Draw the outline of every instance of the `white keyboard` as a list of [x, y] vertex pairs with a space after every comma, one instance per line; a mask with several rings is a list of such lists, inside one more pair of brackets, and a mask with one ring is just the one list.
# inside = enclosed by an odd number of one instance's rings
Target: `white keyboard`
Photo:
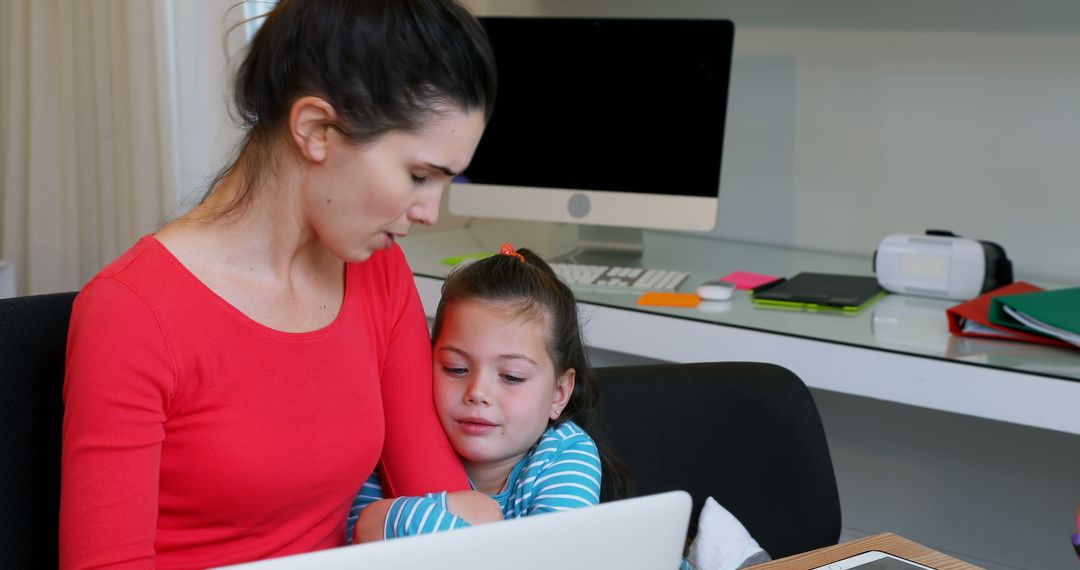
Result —
[[691, 273], [673, 270], [662, 270], [633, 267], [573, 264], [567, 263], [549, 263], [559, 278], [569, 285], [576, 285], [623, 290], [658, 291], [674, 291]]

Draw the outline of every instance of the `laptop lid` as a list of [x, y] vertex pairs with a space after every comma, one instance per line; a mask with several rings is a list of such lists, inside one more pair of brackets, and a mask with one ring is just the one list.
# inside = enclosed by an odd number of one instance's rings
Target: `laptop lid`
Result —
[[231, 570], [295, 570], [316, 568], [330, 570], [412, 570], [418, 568], [484, 570], [553, 570], [594, 570], [598, 568], [618, 568], [622, 570], [676, 570], [680, 565], [692, 503], [690, 496], [681, 490], [605, 503], [597, 506], [475, 526], [448, 532], [351, 546], [225, 567]]

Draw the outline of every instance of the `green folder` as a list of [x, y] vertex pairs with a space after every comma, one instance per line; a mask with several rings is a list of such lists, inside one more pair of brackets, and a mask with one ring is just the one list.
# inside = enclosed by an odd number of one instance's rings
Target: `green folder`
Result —
[[[988, 317], [991, 323], [1024, 331], [1071, 340], [1062, 336], [1080, 336], [1080, 287], [1002, 296], [992, 298]], [[1027, 318], [1027, 325], [1005, 311], [1005, 306]]]

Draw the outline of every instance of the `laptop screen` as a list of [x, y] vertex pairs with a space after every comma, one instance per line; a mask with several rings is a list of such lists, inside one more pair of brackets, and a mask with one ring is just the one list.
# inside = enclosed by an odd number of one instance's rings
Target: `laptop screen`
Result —
[[357, 545], [227, 567], [231, 570], [369, 569], [390, 570], [411, 570], [419, 568], [478, 570], [553, 570], [594, 570], [598, 568], [618, 568], [622, 570], [676, 570], [680, 565], [691, 509], [691, 497], [682, 490], [606, 503], [596, 506], [476, 526], [443, 533]]

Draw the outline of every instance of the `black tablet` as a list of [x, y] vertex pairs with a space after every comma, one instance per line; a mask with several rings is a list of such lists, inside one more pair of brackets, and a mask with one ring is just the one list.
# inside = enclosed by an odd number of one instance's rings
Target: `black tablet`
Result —
[[823, 308], [855, 312], [884, 293], [875, 277], [837, 274], [802, 272], [789, 279], [777, 282], [754, 290], [752, 299], [756, 305], [783, 308], [793, 308], [806, 309]]

